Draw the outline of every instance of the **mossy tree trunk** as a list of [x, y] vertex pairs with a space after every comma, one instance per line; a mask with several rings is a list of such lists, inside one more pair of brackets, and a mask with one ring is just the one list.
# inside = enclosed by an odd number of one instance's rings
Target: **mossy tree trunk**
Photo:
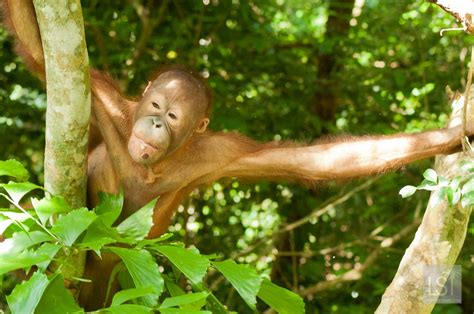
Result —
[[47, 92], [46, 135], [45, 168], [45, 187], [51, 194], [62, 196], [74, 207], [80, 207], [85, 205], [86, 197], [86, 158], [91, 107], [90, 80], [88, 58], [85, 40], [82, 13], [79, 0], [50, 1], [42, 0], [35, 0], [34, 3], [42, 39], [45, 61]]
[[[444, 195], [440, 195], [440, 190], [432, 192], [421, 224], [417, 231], [414, 239], [406, 251], [404, 255], [394, 278], [384, 294], [376, 313], [431, 313], [441, 292], [441, 286], [429, 290], [425, 284], [428, 267], [434, 267], [440, 270], [450, 269], [454, 265], [463, 245], [465, 239], [472, 208], [471, 206], [464, 207], [459, 203], [453, 206], [449, 204]], [[472, 157], [464, 153], [457, 153], [446, 156], [437, 156], [435, 164], [435, 169], [438, 174], [446, 178], [451, 179], [458, 176], [465, 175], [466, 167], [461, 167], [462, 161], [472, 161]], [[437, 273], [436, 284], [448, 278], [449, 272]], [[461, 124], [460, 114], [456, 114], [450, 122], [450, 126]], [[471, 95], [468, 121], [474, 116], [472, 111], [473, 99]], [[463, 96], [452, 104], [459, 104], [452, 107], [458, 107], [463, 101]]]
[[[90, 77], [88, 56], [86, 46], [81, 6], [79, 0], [65, 0], [57, 1], [33, 0], [42, 40], [45, 62], [47, 94], [46, 131], [45, 164], [45, 187], [47, 191], [56, 196], [61, 196], [74, 208], [86, 206], [86, 188], [87, 182], [86, 169], [88, 137], [91, 107]], [[84, 269], [85, 253], [78, 256], [73, 256], [66, 265], [62, 265], [62, 274], [67, 279], [82, 275]]]

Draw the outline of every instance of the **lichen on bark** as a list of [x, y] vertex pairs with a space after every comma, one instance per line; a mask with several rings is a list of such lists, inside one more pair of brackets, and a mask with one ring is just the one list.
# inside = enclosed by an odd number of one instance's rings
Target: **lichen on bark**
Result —
[[[46, 131], [45, 164], [45, 187], [48, 192], [57, 196], [61, 196], [74, 208], [86, 206], [88, 132], [91, 110], [91, 101], [89, 63], [86, 45], [82, 13], [79, 0], [58, 0], [54, 1], [34, 0], [34, 4], [44, 52], [47, 94]], [[61, 266], [61, 272], [63, 276], [70, 284], [70, 289], [77, 291], [75, 278], [81, 277], [84, 271], [85, 259], [85, 253], [70, 254], [62, 253], [68, 257]]]
[[88, 57], [85, 39], [82, 12], [79, 0], [46, 1], [42, 0], [35, 0], [34, 4], [41, 35], [45, 59], [46, 79], [48, 104], [46, 116], [45, 180], [45, 187], [48, 192], [64, 197], [73, 207], [80, 207], [85, 205], [86, 199], [86, 160], [91, 103], [89, 67]]

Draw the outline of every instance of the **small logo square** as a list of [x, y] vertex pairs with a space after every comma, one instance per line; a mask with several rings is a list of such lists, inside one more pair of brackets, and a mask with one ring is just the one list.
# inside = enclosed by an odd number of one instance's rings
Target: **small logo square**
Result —
[[423, 288], [423, 301], [426, 303], [457, 304], [462, 304], [462, 270], [460, 265], [449, 266], [443, 265], [424, 265], [423, 270], [424, 285]]

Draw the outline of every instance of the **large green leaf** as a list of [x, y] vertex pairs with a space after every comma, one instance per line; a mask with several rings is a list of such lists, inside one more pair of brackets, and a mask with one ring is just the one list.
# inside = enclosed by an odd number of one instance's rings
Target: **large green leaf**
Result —
[[31, 218], [28, 214], [6, 210], [0, 210], [0, 234], [3, 234], [5, 231], [11, 224], [16, 223], [21, 223]]
[[14, 255], [30, 247], [39, 243], [47, 241], [52, 240], [51, 236], [41, 231], [33, 231], [28, 233], [21, 231], [16, 233], [11, 237], [0, 243], [0, 254], [1, 258], [5, 255]]
[[66, 245], [71, 246], [76, 240], [87, 228], [97, 217], [94, 212], [90, 211], [86, 208], [80, 208], [82, 209], [73, 210], [68, 214], [59, 218], [54, 225], [51, 230], [53, 233], [63, 240]]
[[116, 220], [120, 215], [123, 205], [124, 200], [123, 193], [121, 193], [118, 195], [111, 194], [100, 192], [98, 196], [99, 196], [99, 204], [94, 208], [95, 212], [99, 217], [99, 219], [103, 221], [105, 225], [110, 227]]
[[7, 160], [5, 161], [0, 161], [0, 176], [8, 176], [13, 177], [19, 180], [19, 181], [23, 181], [28, 179], [28, 172], [24, 166], [19, 162], [15, 160]]
[[423, 172], [423, 176], [426, 180], [431, 182], [435, 184], [438, 183], [438, 176], [435, 170], [431, 169], [426, 169], [424, 173]]
[[43, 262], [37, 264], [39, 270], [44, 271], [46, 271], [47, 268], [55, 256], [61, 248], [62, 246], [58, 244], [55, 244], [47, 242], [40, 246], [36, 251], [37, 254], [45, 255], [49, 257], [49, 259]]
[[0, 259], [0, 275], [1, 275], [13, 270], [31, 267], [32, 266], [49, 260], [49, 256], [45, 254], [42, 254], [34, 252], [25, 251], [15, 256], [10, 255], [2, 256]]
[[137, 288], [152, 286], [155, 289], [153, 294], [142, 297], [141, 299], [144, 305], [152, 307], [156, 305], [164, 287], [164, 281], [159, 271], [157, 263], [149, 252], [145, 250], [135, 250], [115, 247], [109, 249], [120, 257], [124, 263], [134, 283]]
[[7, 192], [14, 202], [18, 204], [20, 202], [24, 195], [25, 195], [31, 191], [37, 189], [43, 189], [42, 187], [32, 183], [28, 182], [23, 182], [19, 183], [15, 182], [10, 182], [7, 184], [3, 184], [1, 185]]
[[46, 197], [40, 200], [33, 198], [31, 200], [32, 204], [38, 217], [43, 224], [45, 224], [51, 216], [57, 214], [62, 213], [66, 213], [71, 211], [71, 209], [65, 200], [61, 197], [57, 197], [49, 198]]
[[97, 218], [90, 226], [87, 230], [84, 237], [79, 245], [93, 250], [100, 256], [100, 250], [104, 245], [109, 244], [116, 242], [119, 237], [119, 235], [116, 229], [105, 225], [103, 221]]
[[155, 288], [151, 286], [147, 286], [149, 287], [144, 287], [128, 289], [117, 292], [114, 296], [112, 301], [111, 306], [116, 306], [131, 300], [139, 298], [145, 296], [149, 294], [154, 294], [155, 292]]
[[162, 245], [156, 245], [152, 247], [165, 256], [194, 284], [199, 284], [206, 273], [208, 268], [210, 264], [209, 260], [198, 253], [192, 250], [184, 248], [180, 246]]
[[49, 283], [49, 281], [46, 275], [38, 272], [35, 272], [28, 281], [23, 282], [23, 283], [16, 286], [10, 295], [6, 298], [10, 309], [13, 314], [33, 313]]
[[257, 296], [261, 299], [273, 309], [282, 314], [292, 314], [305, 313], [304, 301], [301, 297], [294, 293], [288, 290], [278, 286], [272, 283], [269, 280], [265, 279], [262, 282], [260, 289]]
[[147, 314], [152, 313], [152, 309], [148, 307], [142, 305], [128, 304], [120, 304], [122, 305], [112, 306], [106, 309], [105, 313], [118, 314]]
[[255, 270], [245, 265], [240, 265], [231, 260], [225, 260], [227, 261], [217, 262], [213, 261], [212, 264], [217, 270], [223, 274], [225, 278], [229, 281], [236, 290], [249, 306], [253, 309], [255, 309], [256, 300], [256, 296], [259, 290], [262, 279], [260, 278]]
[[214, 314], [228, 314], [229, 312], [225, 306], [217, 299], [213, 293], [210, 293], [206, 301], [206, 308], [212, 312]]
[[60, 275], [56, 275], [51, 281], [44, 293], [36, 309], [36, 313], [60, 314], [69, 313], [85, 313], [76, 303], [71, 293], [65, 288], [64, 283], [64, 278]]
[[172, 314], [176, 313], [181, 314], [213, 314], [211, 311], [197, 310], [182, 309], [176, 308], [168, 308], [164, 309], [161, 309], [160, 312], [162, 314]]
[[126, 237], [130, 237], [136, 241], [143, 240], [148, 234], [150, 230], [153, 225], [153, 209], [156, 202], [156, 199], [155, 199], [136, 212], [130, 216], [120, 224], [117, 228], [120, 234]]
[[[160, 306], [160, 310], [163, 309], [175, 307], [180, 307], [184, 305], [191, 304], [200, 301], [205, 301], [209, 293], [204, 291], [202, 292], [201, 292], [186, 294], [174, 297], [169, 297], [164, 300]], [[203, 305], [206, 303], [204, 302], [201, 304]]]
[[404, 186], [399, 192], [402, 198], [406, 198], [413, 195], [417, 190], [418, 189], [414, 186], [408, 185], [406, 186]]
[[185, 293], [185, 291], [180, 287], [172, 280], [165, 277], [164, 279], [165, 283], [166, 289], [168, 292], [172, 297], [182, 295], [186, 294]]

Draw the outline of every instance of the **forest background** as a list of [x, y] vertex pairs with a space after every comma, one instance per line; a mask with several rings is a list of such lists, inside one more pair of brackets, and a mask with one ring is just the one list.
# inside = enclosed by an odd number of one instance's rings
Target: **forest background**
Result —
[[[135, 0], [116, 2], [91, 0], [82, 2], [91, 66], [110, 72], [129, 95], [139, 95], [153, 73], [165, 64], [183, 64], [202, 73], [208, 80], [214, 92], [214, 109], [210, 127], [214, 130], [236, 130], [259, 140], [294, 140], [301, 142], [346, 134], [362, 135], [420, 131], [445, 126], [450, 109], [444, 86], [464, 90], [470, 46], [474, 43], [473, 38], [460, 31], [447, 32], [440, 36], [440, 30], [457, 26], [453, 17], [425, 1], [387, 0], [336, 0], [188, 1], [159, 1]], [[252, 265], [271, 276], [273, 281], [304, 296], [308, 313], [371, 313], [376, 308], [420, 222], [429, 194], [421, 193], [404, 200], [397, 193], [406, 184], [419, 184], [424, 170], [432, 165], [433, 160], [425, 160], [406, 167], [394, 173], [348, 182], [324, 182], [311, 188], [289, 183], [252, 183], [229, 180], [200, 189], [181, 207], [170, 229], [187, 245], [195, 245], [203, 253], [218, 253]], [[45, 91], [41, 83], [28, 72], [12, 49], [13, 43], [4, 29], [0, 29], [0, 160], [15, 158], [29, 167], [34, 182], [43, 183]], [[437, 305], [434, 313], [461, 313], [474, 308], [474, 268], [473, 244], [474, 226], [471, 222], [464, 248], [457, 263], [463, 268], [463, 305]], [[211, 288], [231, 308], [245, 312], [246, 306], [232, 289], [223, 289], [225, 281], [217, 280]], [[341, 275], [354, 269], [360, 271], [362, 277], [349, 280]], [[390, 237], [398, 239], [391, 247], [381, 248], [382, 241]], [[2, 288], [1, 298], [11, 290], [7, 282]]]

